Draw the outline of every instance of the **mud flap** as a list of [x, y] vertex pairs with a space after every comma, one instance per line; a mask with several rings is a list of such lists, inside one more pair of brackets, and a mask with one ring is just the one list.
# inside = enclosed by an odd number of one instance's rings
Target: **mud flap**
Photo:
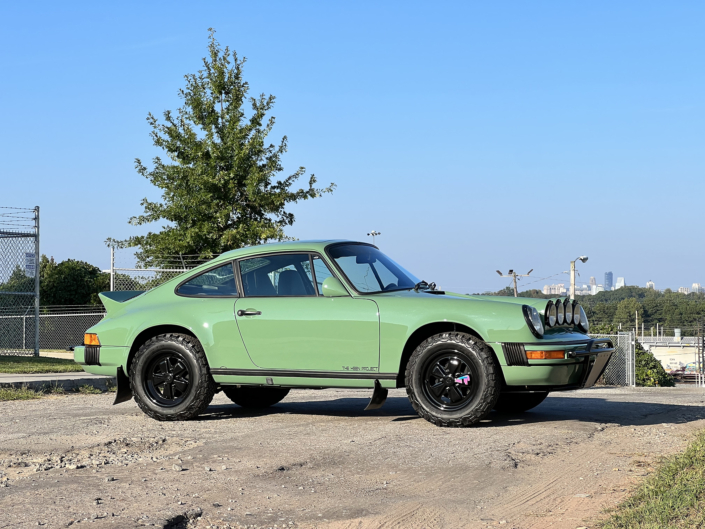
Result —
[[365, 410], [372, 410], [381, 408], [385, 402], [387, 398], [388, 394], [388, 390], [382, 387], [379, 380], [375, 380], [375, 385], [374, 389], [373, 394], [370, 401]]
[[115, 400], [113, 405], [119, 404], [131, 400], [133, 395], [131, 391], [129, 378], [124, 374], [122, 367], [118, 367], [117, 372], [117, 388]]

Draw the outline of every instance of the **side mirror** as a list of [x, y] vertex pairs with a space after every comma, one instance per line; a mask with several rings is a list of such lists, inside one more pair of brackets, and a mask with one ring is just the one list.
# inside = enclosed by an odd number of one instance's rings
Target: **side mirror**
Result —
[[336, 277], [330, 276], [323, 281], [322, 286], [322, 293], [324, 297], [336, 297], [349, 296], [347, 291], [343, 285]]

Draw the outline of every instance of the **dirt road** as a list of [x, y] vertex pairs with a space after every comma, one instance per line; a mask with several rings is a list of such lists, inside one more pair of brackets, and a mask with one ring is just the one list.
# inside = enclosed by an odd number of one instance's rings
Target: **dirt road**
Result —
[[616, 504], [636, 480], [648, 473], [656, 457], [682, 449], [693, 432], [705, 427], [705, 390], [692, 388], [658, 389], [595, 389], [552, 395], [539, 408], [520, 416], [494, 415], [477, 427], [456, 430], [437, 428], [416, 416], [401, 390], [392, 391], [383, 409], [364, 413], [368, 391], [293, 391], [282, 403], [263, 413], [251, 413], [232, 404], [220, 393], [201, 420], [182, 423], [160, 423], [145, 417], [132, 402], [112, 407], [110, 394], [57, 397], [33, 401], [0, 403], [0, 527], [143, 527], [216, 527], [436, 528], [501, 526], [509, 529], [590, 527], [602, 508]]

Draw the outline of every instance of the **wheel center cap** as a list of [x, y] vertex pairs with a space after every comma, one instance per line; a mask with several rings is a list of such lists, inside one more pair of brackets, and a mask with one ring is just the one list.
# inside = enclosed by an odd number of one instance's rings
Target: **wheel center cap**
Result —
[[173, 375], [170, 374], [168, 377], [168, 382], [173, 382], [174, 378]]

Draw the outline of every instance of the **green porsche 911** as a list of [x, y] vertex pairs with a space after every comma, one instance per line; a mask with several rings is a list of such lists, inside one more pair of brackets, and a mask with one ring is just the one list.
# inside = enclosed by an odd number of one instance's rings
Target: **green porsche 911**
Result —
[[600, 377], [614, 349], [610, 340], [589, 338], [586, 314], [580, 305], [565, 299], [548, 300], [463, 295], [437, 290], [435, 285], [421, 281], [370, 244], [346, 241], [313, 241], [270, 244], [234, 250], [146, 292], [107, 292], [100, 294], [107, 311], [105, 319], [87, 331], [83, 345], [74, 347], [74, 358], [87, 372], [118, 377], [116, 404], [133, 398], [146, 414], [158, 420], [186, 420], [203, 413], [218, 390], [242, 407], [261, 408], [274, 405], [295, 388], [372, 388], [369, 410], [382, 406], [389, 388], [405, 387], [412, 406], [424, 418], [438, 426], [470, 426], [492, 411], [522, 412], [539, 405], [550, 392], [589, 387]]

